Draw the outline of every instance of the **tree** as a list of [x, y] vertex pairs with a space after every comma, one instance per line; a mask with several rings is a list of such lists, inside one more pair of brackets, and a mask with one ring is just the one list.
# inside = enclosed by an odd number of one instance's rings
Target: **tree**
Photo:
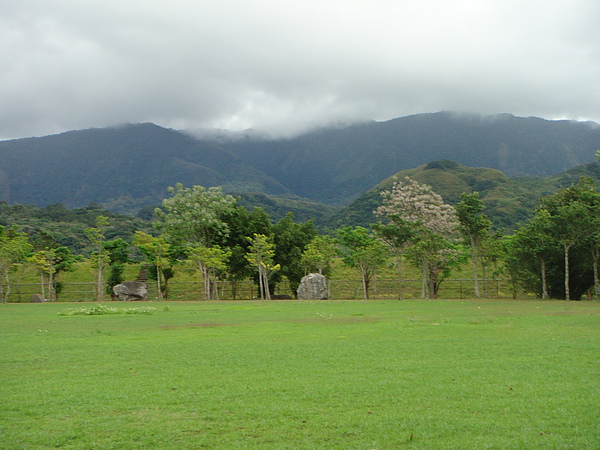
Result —
[[53, 250], [41, 250], [30, 256], [29, 261], [37, 268], [40, 275], [40, 285], [43, 299], [46, 299], [46, 274], [48, 278], [47, 284], [48, 296], [52, 300], [52, 292], [51, 288], [52, 284], [52, 278], [54, 271], [52, 262], [53, 256]]
[[167, 254], [170, 248], [164, 237], [155, 237], [140, 231], [136, 231], [134, 237], [133, 244], [138, 247], [146, 259], [146, 261], [154, 265], [156, 269], [157, 295], [157, 300], [160, 300], [162, 295], [161, 278], [162, 269], [165, 263]]
[[391, 222], [387, 224], [377, 223], [372, 225], [375, 236], [383, 242], [394, 256], [395, 263], [398, 273], [398, 298], [403, 300], [403, 280], [402, 261], [405, 250], [411, 243], [415, 236], [416, 229], [415, 224], [405, 220], [396, 214], [390, 214], [388, 217]]
[[[201, 186], [195, 186], [186, 189], [182, 184], [178, 183], [175, 188], [169, 188], [170, 198], [163, 200], [163, 209], [157, 208], [155, 212], [158, 218], [157, 227], [163, 231], [169, 243], [181, 245], [188, 252], [198, 252], [200, 247], [210, 248], [216, 245], [228, 235], [229, 229], [225, 218], [233, 213], [236, 202], [235, 198], [229, 195], [224, 195], [221, 188], [217, 187], [205, 188]], [[210, 285], [211, 276], [209, 267], [204, 265], [202, 257], [197, 260], [203, 278], [205, 299], [213, 299], [213, 292]]]
[[[590, 244], [593, 248], [596, 244], [592, 238], [599, 223], [600, 211], [600, 195], [596, 191], [593, 180], [583, 176], [578, 182], [567, 188], [561, 189], [556, 193], [541, 199], [538, 210], [547, 210], [551, 227], [551, 233], [562, 246], [564, 263], [564, 297], [567, 301], [571, 299], [571, 252], [574, 247]], [[597, 260], [593, 268], [594, 280], [598, 280]], [[580, 297], [577, 292], [574, 297]]]
[[94, 247], [94, 251], [91, 258], [92, 266], [96, 271], [96, 283], [95, 288], [97, 301], [101, 301], [103, 297], [104, 288], [104, 282], [103, 278], [104, 274], [104, 270], [109, 260], [107, 253], [104, 247], [105, 238], [105, 234], [108, 227], [108, 218], [101, 215], [96, 218], [96, 227], [91, 227], [84, 230], [85, 234]]
[[592, 222], [595, 226], [590, 232], [586, 241], [590, 252], [592, 257], [594, 280], [594, 296], [597, 301], [600, 297], [600, 279], [599, 272], [600, 250], [600, 223], [598, 223], [600, 218], [596, 216], [592, 218]]
[[360, 273], [362, 281], [364, 298], [369, 299], [369, 290], [372, 279], [376, 276], [377, 268], [381, 266], [387, 258], [386, 249], [376, 238], [369, 234], [368, 230], [362, 227], [348, 227], [338, 230], [338, 240], [343, 256], [343, 261], [347, 266], [356, 268]]
[[555, 210], [555, 215], [552, 217], [553, 227], [564, 250], [564, 265], [565, 277], [564, 281], [565, 291], [565, 300], [570, 301], [570, 265], [569, 252], [575, 243], [583, 237], [583, 229], [579, 226], [578, 220], [585, 212], [585, 208], [580, 203], [573, 203], [561, 206]]
[[29, 257], [29, 261], [38, 269], [40, 276], [42, 297], [46, 298], [46, 293], [49, 300], [58, 300], [58, 295], [61, 293], [63, 284], [58, 281], [58, 277], [61, 272], [72, 270], [73, 264], [81, 258], [71, 254], [70, 250], [66, 247], [61, 247], [43, 250], [39, 250]]
[[337, 256], [337, 250], [335, 246], [335, 241], [331, 236], [325, 235], [320, 235], [315, 237], [306, 247], [302, 255], [301, 261], [307, 271], [311, 271], [315, 268], [321, 276], [329, 267], [334, 258]]
[[274, 264], [273, 260], [275, 255], [274, 244], [270, 242], [267, 236], [255, 233], [252, 237], [248, 237], [250, 244], [249, 253], [245, 256], [251, 265], [257, 268], [259, 281], [260, 294], [262, 299], [271, 300], [269, 284], [269, 278], [282, 267], [278, 264]]
[[475, 295], [478, 299], [480, 296], [477, 267], [483, 241], [488, 237], [491, 226], [491, 222], [482, 213], [484, 207], [478, 192], [470, 193], [463, 192], [460, 196], [460, 202], [455, 206], [459, 223], [459, 230], [467, 242], [470, 247], [475, 293]]
[[222, 240], [222, 247], [228, 248], [230, 253], [227, 259], [227, 264], [226, 273], [227, 279], [231, 282], [233, 299], [237, 297], [237, 283], [248, 278], [255, 277], [258, 286], [260, 282], [256, 273], [256, 268], [252, 267], [246, 256], [248, 254], [251, 243], [247, 236], [252, 236], [256, 233], [268, 236], [272, 235], [272, 225], [268, 214], [261, 208], [256, 207], [250, 212], [244, 207], [236, 206], [224, 219], [228, 225], [229, 231], [228, 235]]
[[437, 298], [440, 285], [443, 280], [449, 277], [452, 269], [466, 262], [466, 256], [464, 248], [448, 237], [434, 232], [430, 229], [419, 225], [415, 232], [415, 237], [412, 244], [407, 251], [408, 260], [413, 262], [415, 267], [420, 267], [422, 272], [422, 279], [421, 298]]
[[548, 263], [557, 252], [558, 241], [553, 235], [551, 219], [548, 211], [544, 209], [539, 209], [533, 218], [528, 221], [525, 225], [516, 230], [514, 234], [509, 238], [508, 257], [514, 259], [513, 270], [517, 273], [523, 273], [529, 265], [527, 261], [528, 258], [533, 258], [535, 267], [539, 272], [539, 279], [541, 283], [541, 297], [545, 300], [549, 298], [548, 289], [547, 267]]
[[103, 246], [108, 258], [109, 274], [105, 286], [105, 292], [111, 296], [112, 300], [115, 300], [116, 296], [113, 291], [113, 287], [124, 282], [123, 274], [126, 264], [130, 262], [129, 253], [131, 245], [121, 238], [117, 238], [110, 241], [104, 242]]
[[[411, 259], [413, 263], [421, 265], [422, 277], [422, 297], [429, 295], [435, 296], [440, 279], [439, 275], [444, 273], [458, 261], [461, 253], [460, 248], [452, 242], [458, 226], [458, 222], [455, 209], [449, 205], [445, 204], [441, 196], [434, 192], [430, 186], [417, 182], [407, 177], [401, 182], [395, 180], [391, 190], [381, 192], [382, 198], [382, 204], [375, 212], [376, 216], [385, 217], [399, 226], [405, 227], [407, 222], [413, 224], [414, 230], [406, 244], [398, 241], [398, 245], [406, 245], [409, 241], [411, 245]], [[398, 232], [407, 232], [399, 228]]]
[[18, 232], [16, 227], [12, 227], [7, 230], [4, 226], [0, 226], [0, 297], [3, 303], [7, 302], [11, 289], [10, 274], [20, 263], [24, 262], [33, 248], [29, 242], [26, 234]]
[[44, 230], [40, 230], [39, 234], [33, 242], [33, 246], [35, 251], [41, 250], [45, 250], [54, 249], [58, 248], [59, 246], [55, 238], [51, 234]]
[[501, 244], [503, 247], [504, 251], [502, 255], [503, 269], [506, 274], [507, 274], [512, 285], [513, 291], [512, 298], [516, 300], [518, 292], [518, 286], [521, 284], [525, 284], [522, 276], [523, 270], [523, 266], [521, 262], [521, 258], [519, 252], [520, 248], [515, 239], [513, 234], [508, 236], [504, 236]]
[[54, 279], [52, 285], [54, 292], [55, 299], [58, 301], [59, 296], [61, 293], [64, 285], [59, 279], [60, 274], [63, 272], [70, 272], [74, 270], [74, 263], [84, 258], [80, 255], [73, 255], [68, 247], [62, 246], [53, 250], [54, 256], [53, 260], [54, 270]]
[[416, 182], [406, 176], [403, 182], [395, 181], [390, 191], [381, 191], [382, 199], [382, 205], [375, 211], [375, 215], [388, 217], [394, 215], [410, 222], [423, 226], [438, 234], [447, 235], [452, 235], [456, 232], [458, 224], [455, 209], [444, 202], [441, 196], [434, 192], [430, 186]]
[[227, 260], [230, 255], [229, 251], [215, 245], [211, 247], [197, 246], [188, 248], [188, 254], [189, 258], [195, 265], [203, 277], [204, 286], [208, 287], [207, 292], [205, 289], [205, 299], [211, 299], [218, 300], [218, 295], [216, 273], [225, 269]]
[[300, 283], [301, 279], [304, 275], [304, 267], [302, 263], [302, 255], [308, 245], [317, 234], [312, 220], [302, 224], [295, 223], [293, 219], [294, 215], [290, 212], [283, 218], [273, 226], [273, 240], [275, 247], [274, 262], [280, 265], [280, 269], [274, 277], [274, 282], [277, 283], [284, 275], [289, 281], [291, 291], [295, 294]]

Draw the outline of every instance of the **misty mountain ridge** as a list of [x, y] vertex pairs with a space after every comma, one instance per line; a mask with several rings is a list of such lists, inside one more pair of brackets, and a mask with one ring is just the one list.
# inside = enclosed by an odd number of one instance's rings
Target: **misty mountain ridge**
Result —
[[221, 143], [253, 167], [260, 167], [263, 172], [283, 184], [299, 196], [334, 205], [344, 205], [385, 178], [401, 170], [415, 167], [440, 159], [450, 159], [467, 166], [496, 168], [510, 176], [551, 176], [577, 165], [593, 161], [600, 138], [600, 125], [592, 122], [552, 121], [536, 118], [521, 118], [506, 114], [483, 116], [468, 114], [441, 112], [403, 117], [385, 122], [366, 122], [342, 128], [323, 128], [292, 138], [266, 141], [250, 139]]
[[273, 139], [251, 131], [231, 134], [217, 131], [211, 136], [197, 137], [188, 133], [160, 127], [151, 123], [72, 131], [45, 137], [0, 141], [0, 201], [43, 206], [59, 202], [71, 208], [85, 206], [93, 202], [113, 211], [132, 213], [145, 206], [159, 204], [167, 194], [167, 188], [179, 182], [185, 185], [223, 186], [225, 192], [240, 194], [259, 203], [269, 197], [281, 199], [271, 205], [276, 210], [281, 210], [286, 200], [293, 200], [306, 214], [319, 203], [339, 207], [347, 205], [377, 184], [400, 171], [414, 168], [441, 159], [453, 160], [462, 165], [495, 169], [511, 177], [522, 176], [549, 177], [594, 160], [594, 151], [600, 147], [600, 125], [592, 122], [558, 121], [517, 117], [507, 114], [487, 116], [442, 112], [403, 117], [384, 122], [364, 122], [351, 125], [320, 128], [294, 137]]

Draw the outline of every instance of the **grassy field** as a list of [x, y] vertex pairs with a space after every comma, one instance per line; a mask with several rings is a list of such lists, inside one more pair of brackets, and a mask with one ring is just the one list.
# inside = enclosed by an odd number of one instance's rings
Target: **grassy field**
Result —
[[77, 449], [173, 449], [210, 448], [303, 449], [494, 448], [499, 449], [600, 448], [600, 302], [519, 301], [410, 301], [271, 301], [111, 304], [115, 309], [155, 307], [151, 314], [59, 315], [69, 308], [95, 308], [97, 304], [0, 304], [0, 370], [0, 447], [4, 449], [72, 448]]

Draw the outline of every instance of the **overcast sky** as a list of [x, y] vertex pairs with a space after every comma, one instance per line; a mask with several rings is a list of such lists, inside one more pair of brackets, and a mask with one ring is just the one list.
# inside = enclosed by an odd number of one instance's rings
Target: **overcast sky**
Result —
[[0, 0], [0, 139], [50, 134], [68, 130], [128, 123], [151, 122], [176, 129], [191, 127], [238, 129], [252, 128], [285, 134], [328, 123], [370, 119], [383, 120], [417, 113], [449, 110], [600, 121], [600, 0], [143, 0]]

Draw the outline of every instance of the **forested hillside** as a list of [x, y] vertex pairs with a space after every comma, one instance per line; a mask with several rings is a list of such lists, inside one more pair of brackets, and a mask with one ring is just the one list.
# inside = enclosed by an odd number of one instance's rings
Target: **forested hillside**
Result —
[[449, 159], [469, 167], [486, 167], [499, 170], [510, 176], [550, 176], [594, 160], [594, 153], [600, 146], [600, 125], [593, 123], [581, 123], [569, 121], [549, 121], [537, 118], [521, 118], [506, 114], [491, 116], [464, 115], [445, 112], [404, 117], [385, 122], [371, 122], [338, 129], [323, 129], [294, 138], [266, 142], [248, 139], [230, 144], [229, 148], [250, 165], [260, 169], [287, 187], [297, 195], [332, 204], [343, 205], [398, 171], [409, 169], [441, 159]]
[[[157, 205], [167, 194], [167, 187], [180, 182], [185, 185], [220, 186], [228, 193], [277, 196], [279, 205], [296, 205], [298, 211], [314, 206], [317, 214], [324, 209], [309, 202], [344, 206], [393, 174], [441, 159], [449, 159], [470, 167], [488, 167], [502, 171], [509, 176], [552, 176], [576, 166], [593, 161], [594, 152], [600, 145], [600, 126], [596, 124], [514, 117], [509, 115], [489, 116], [472, 116], [447, 113], [410, 116], [380, 123], [372, 122], [337, 128], [320, 129], [294, 138], [270, 140], [246, 134], [233, 138], [195, 138], [185, 133], [146, 124], [68, 132], [52, 136], [0, 142], [0, 201], [43, 206], [61, 202], [68, 207], [82, 207], [94, 202], [111, 211], [133, 213], [144, 207]], [[260, 197], [272, 202], [270, 197]]]
[[140, 124], [116, 128], [94, 129], [70, 132], [52, 136], [0, 142], [0, 199], [11, 203], [32, 204], [43, 206], [55, 203], [62, 203], [69, 207], [81, 207], [93, 202], [113, 211], [131, 212], [147, 205], [158, 205], [167, 195], [167, 187], [180, 182], [186, 185], [223, 186], [231, 190], [266, 192], [280, 195], [289, 194], [289, 190], [218, 145], [197, 141], [187, 135], [150, 124]]
[[10, 205], [5, 202], [0, 202], [0, 226], [7, 228], [14, 226], [21, 232], [25, 233], [36, 249], [42, 249], [46, 247], [63, 246], [67, 247], [76, 254], [85, 254], [92, 251], [91, 244], [85, 233], [85, 228], [94, 227], [98, 216], [106, 216], [110, 222], [106, 233], [107, 240], [121, 238], [128, 242], [132, 241], [135, 231], [152, 232], [152, 226], [150, 221], [108, 211], [101, 208], [95, 203], [83, 208], [68, 209], [63, 204], [54, 204], [42, 208], [34, 205]]
[[335, 214], [326, 223], [331, 228], [350, 224], [366, 226], [374, 222], [373, 212], [381, 203], [381, 191], [390, 189], [394, 181], [409, 177], [420, 183], [429, 185], [450, 204], [454, 205], [459, 202], [461, 192], [479, 192], [484, 205], [484, 212], [489, 218], [495, 228], [513, 229], [533, 216], [535, 208], [540, 198], [551, 194], [576, 182], [584, 175], [600, 181], [600, 166], [596, 163], [585, 164], [551, 177], [520, 177], [510, 178], [505, 174], [495, 169], [467, 167], [450, 160], [440, 160], [411, 169], [398, 172], [366, 192], [352, 203]]

